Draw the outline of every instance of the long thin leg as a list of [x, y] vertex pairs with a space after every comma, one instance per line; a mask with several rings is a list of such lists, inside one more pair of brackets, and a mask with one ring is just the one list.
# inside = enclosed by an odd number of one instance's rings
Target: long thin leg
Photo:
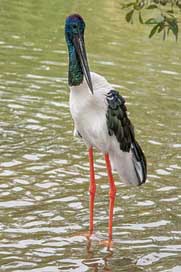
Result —
[[109, 181], [110, 186], [109, 195], [109, 219], [108, 230], [109, 238], [109, 242], [111, 242], [112, 238], [112, 231], [113, 219], [114, 205], [116, 193], [116, 187], [114, 182], [114, 178], [113, 178], [111, 166], [110, 162], [109, 155], [107, 152], [105, 155], [105, 158], [107, 170]]
[[94, 214], [94, 201], [96, 190], [95, 178], [94, 167], [93, 150], [93, 149], [91, 146], [89, 149], [89, 157], [90, 173], [90, 185], [89, 189], [90, 197], [89, 207], [90, 211], [90, 221], [89, 226], [90, 236], [93, 232], [94, 226], [93, 220]]

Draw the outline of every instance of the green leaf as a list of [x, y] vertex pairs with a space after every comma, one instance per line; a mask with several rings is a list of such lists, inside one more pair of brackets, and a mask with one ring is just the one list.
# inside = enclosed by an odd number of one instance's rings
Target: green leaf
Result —
[[175, 13], [174, 12], [173, 10], [167, 10], [166, 12], [170, 14], [170, 15]]
[[134, 9], [133, 9], [127, 13], [125, 19], [126, 17], [126, 21], [129, 22], [127, 23], [132, 22], [132, 18], [134, 11]]
[[140, 10], [139, 15], [139, 22], [142, 24], [144, 24], [141, 12]]
[[150, 32], [149, 37], [150, 38], [155, 34], [159, 26], [159, 24], [158, 24], [154, 26]]
[[152, 4], [148, 6], [147, 9], [154, 9], [159, 7], [155, 4]]
[[144, 22], [146, 23], [144, 24], [157, 24], [157, 22], [155, 18], [150, 18]]
[[164, 23], [160, 23], [162, 24], [159, 24], [158, 33], [159, 33], [165, 28], [165, 24]]
[[159, 24], [163, 22], [164, 22], [165, 18], [165, 17], [161, 15], [155, 18], [150, 18], [144, 23], [147, 24]]
[[170, 27], [170, 28], [175, 36], [176, 40], [178, 39], [178, 27], [177, 23], [173, 23], [175, 24], [171, 24]]
[[170, 29], [174, 35], [177, 41], [178, 37], [178, 30], [179, 32], [178, 24], [177, 20], [174, 18], [175, 19], [166, 18], [166, 22], [170, 25], [169, 26]]

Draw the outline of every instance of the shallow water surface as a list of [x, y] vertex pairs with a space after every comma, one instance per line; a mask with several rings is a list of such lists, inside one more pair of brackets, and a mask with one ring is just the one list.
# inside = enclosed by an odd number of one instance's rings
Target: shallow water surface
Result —
[[[177, 272], [181, 271], [180, 256], [181, 252], [180, 201], [180, 161], [181, 157], [180, 130], [180, 117], [181, 55], [180, 42], [176, 43], [172, 40], [164, 42], [158, 37], [149, 41], [146, 28], [127, 25], [124, 20], [124, 14], [118, 1], [61, 1], [56, 0], [48, 1], [2, 0], [0, 13], [0, 159], [0, 271], [12, 272], [29, 271], [34, 272], [81, 271], [152, 271]], [[83, 15], [87, 23], [86, 34], [86, 43], [90, 65], [93, 70], [105, 76], [126, 99], [131, 119], [135, 126], [136, 135], [146, 154], [148, 163], [148, 182], [140, 188], [130, 188], [121, 184], [116, 173], [117, 194], [113, 232], [113, 252], [107, 251], [103, 242], [107, 239], [108, 204], [108, 183], [102, 155], [96, 152], [95, 160], [97, 187], [97, 195], [95, 207], [95, 233], [91, 240], [86, 238], [89, 222], [89, 169], [86, 147], [72, 135], [73, 127], [68, 104], [69, 91], [67, 85], [67, 51], [64, 39], [64, 20], [67, 15], [76, 11]]]

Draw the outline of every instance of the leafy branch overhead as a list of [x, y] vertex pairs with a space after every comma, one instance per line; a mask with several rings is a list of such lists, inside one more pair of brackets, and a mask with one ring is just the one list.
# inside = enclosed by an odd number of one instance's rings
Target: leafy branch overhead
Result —
[[[128, 23], [132, 23], [136, 16], [137, 17], [140, 23], [143, 24], [150, 25], [152, 26], [151, 30], [149, 34], [149, 38], [151, 38], [154, 34], [159, 33], [163, 33], [163, 39], [165, 40], [169, 34], [170, 32], [174, 35], [176, 40], [178, 39], [179, 26], [178, 23], [178, 18], [180, 14], [181, 10], [181, 0], [132, 0], [128, 3], [123, 4], [123, 8], [128, 10], [127, 14], [126, 14], [125, 18]], [[127, 1], [125, 0], [125, 2], [129, 2]], [[151, 13], [151, 18], [150, 16]]]

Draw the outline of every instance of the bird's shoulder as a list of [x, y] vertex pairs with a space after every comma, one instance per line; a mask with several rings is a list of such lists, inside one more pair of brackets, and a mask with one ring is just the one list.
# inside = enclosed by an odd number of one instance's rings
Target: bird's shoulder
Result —
[[110, 136], [115, 135], [120, 145], [120, 148], [122, 151], [129, 152], [131, 147], [131, 143], [133, 142], [134, 136], [134, 129], [132, 124], [130, 120], [127, 115], [127, 110], [124, 97], [121, 96], [118, 91], [112, 90], [111, 90], [107, 93], [106, 97], [107, 103], [107, 111], [106, 115], [108, 132]]
[[94, 92], [94, 94], [105, 94], [112, 89], [112, 87], [110, 83], [106, 80], [106, 78], [101, 75], [94, 72], [89, 73], [91, 74], [91, 78], [93, 86]]
[[105, 79], [106, 78], [101, 75], [95, 72], [91, 71], [90, 73], [91, 77], [91, 80], [98, 81], [96, 80], [101, 81], [108, 81]]

